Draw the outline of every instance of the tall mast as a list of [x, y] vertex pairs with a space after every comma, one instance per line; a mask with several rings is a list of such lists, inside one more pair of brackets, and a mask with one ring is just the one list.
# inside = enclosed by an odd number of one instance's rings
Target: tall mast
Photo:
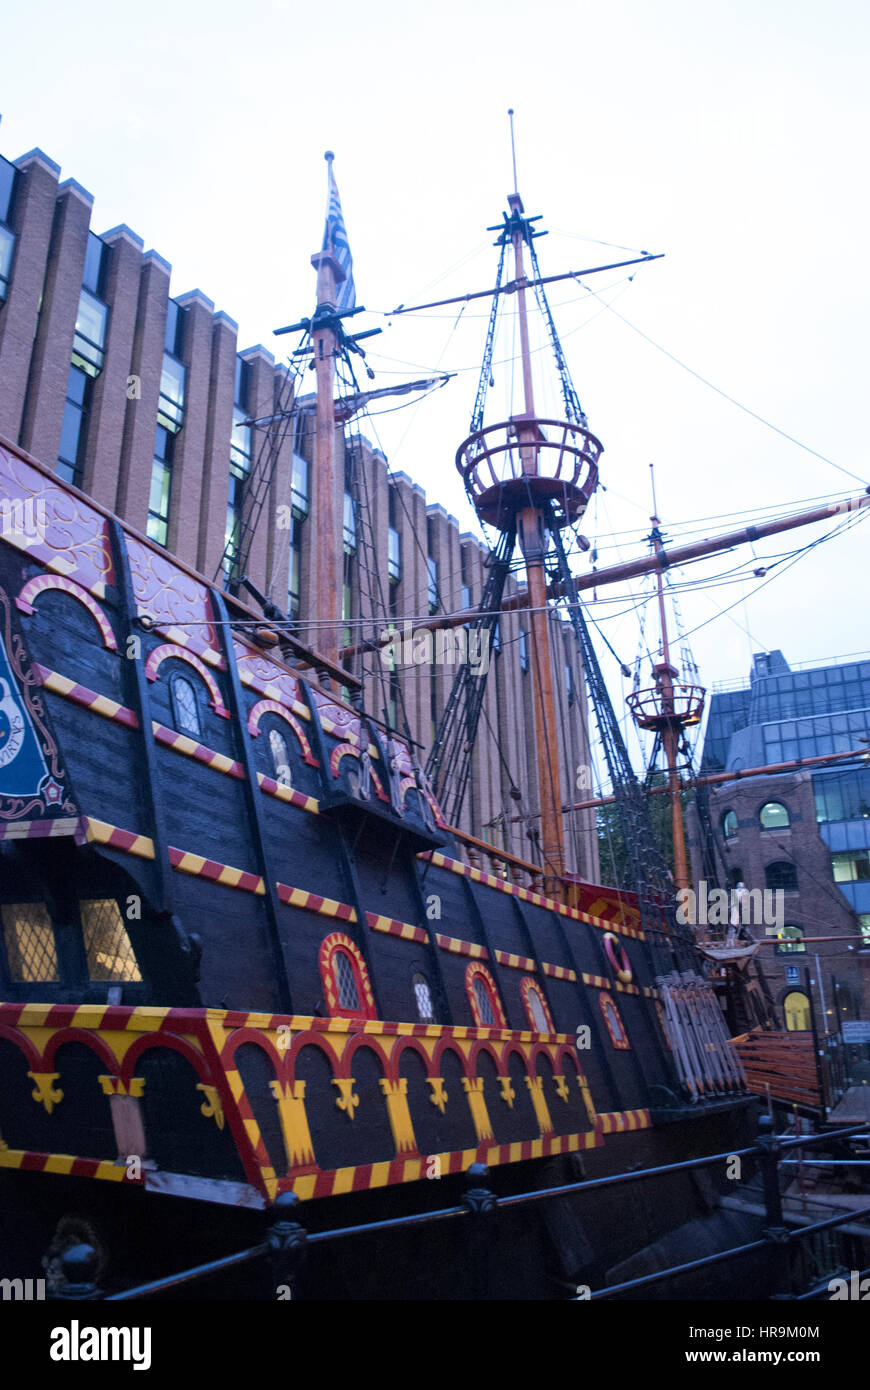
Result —
[[536, 413], [532, 377], [524, 252], [535, 234], [517, 189], [507, 197], [509, 209], [497, 245], [512, 247], [514, 266], [512, 290], [516, 293], [520, 339], [524, 410], [501, 423], [474, 430], [457, 451], [457, 465], [480, 519], [506, 533], [516, 532], [525, 563], [530, 613], [531, 667], [541, 829], [541, 844], [546, 890], [561, 898], [566, 868], [550, 636], [548, 618], [546, 561], [552, 529], [574, 522], [582, 514], [597, 483], [601, 443], [577, 422], [539, 418]]
[[[545, 565], [548, 538], [542, 506], [529, 505], [517, 514], [517, 533], [525, 562], [531, 613], [530, 626], [537, 769], [541, 823], [541, 846], [545, 875], [560, 879], [566, 871], [561, 796], [556, 738], [557, 725], [553, 685]], [[514, 255], [525, 411], [523, 416], [514, 417], [523, 474], [529, 477], [538, 476], [538, 438], [541, 432], [536, 420], [531, 367], [523, 246], [529, 228], [522, 215], [524, 210], [519, 193], [515, 192], [508, 197], [512, 225], [511, 238]]]
[[[316, 641], [319, 650], [332, 661], [338, 661], [341, 642], [339, 596], [342, 591], [340, 560], [342, 552], [338, 534], [336, 499], [336, 427], [334, 403], [335, 366], [338, 344], [336, 329], [338, 305], [338, 287], [347, 278], [330, 242], [310, 259], [317, 272], [316, 307], [311, 327], [317, 393], [314, 442], [313, 513], [319, 518], [314, 548], [315, 572], [314, 581], [315, 609], [319, 622]], [[331, 193], [333, 152], [328, 150], [325, 155], [329, 170], [329, 187]]]
[[[679, 768], [679, 755], [685, 729], [700, 722], [703, 711], [705, 691], [700, 687], [678, 683], [679, 670], [671, 661], [663, 576], [661, 565], [656, 573], [657, 595], [661, 634], [661, 660], [652, 667], [656, 688], [633, 693], [628, 700], [629, 708], [639, 727], [655, 732], [660, 736], [667, 772], [667, 785], [671, 811], [672, 837], [674, 861], [674, 884], [677, 891], [690, 887], [682, 804], [682, 781]], [[659, 557], [664, 550], [658, 517], [653, 514], [651, 539], [655, 556]]]

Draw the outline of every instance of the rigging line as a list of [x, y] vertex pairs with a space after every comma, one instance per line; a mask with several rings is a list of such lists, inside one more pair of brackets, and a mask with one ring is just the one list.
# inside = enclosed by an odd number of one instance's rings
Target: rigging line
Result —
[[[428, 391], [414, 402], [416, 407], [395, 447], [392, 452], [391, 458], [395, 458], [402, 448], [418, 417], [420, 407], [425, 399], [433, 391]], [[440, 367], [449, 348], [463, 315], [466, 306], [463, 305], [456, 316], [438, 359], [438, 366]]]
[[[863, 511], [853, 516], [848, 522], [844, 523], [795, 554], [791, 560], [784, 563], [782, 568], [777, 568], [777, 573], [766, 579], [752, 591], [749, 597], [754, 598], [757, 593], [778, 578], [794, 565], [806, 554], [817, 546], [864, 520], [867, 513]], [[690, 629], [684, 634], [687, 638], [729, 612], [733, 608], [738, 606], [744, 601], [743, 596], [713, 617]]]
[[[612, 313], [642, 338], [684, 370], [733, 405], [777, 434], [806, 452], [865, 486], [867, 479], [863, 478], [807, 445], [740, 402], [696, 371], [613, 308], [602, 300]], [[589, 290], [596, 298], [600, 297], [595, 289]]]
[[[776, 507], [772, 504], [695, 518], [669, 522], [667, 529], [669, 543], [682, 541], [709, 530], [708, 523], [712, 521], [721, 521], [727, 530], [737, 521], [750, 521], [755, 525], [799, 514], [809, 503], [848, 502], [854, 493], [835, 492], [801, 500], [796, 500]], [[641, 528], [634, 526], [606, 533], [609, 539], [596, 543], [599, 550], [618, 549], [618, 537], [629, 537], [639, 544], [648, 539], [648, 535], [641, 534]]]

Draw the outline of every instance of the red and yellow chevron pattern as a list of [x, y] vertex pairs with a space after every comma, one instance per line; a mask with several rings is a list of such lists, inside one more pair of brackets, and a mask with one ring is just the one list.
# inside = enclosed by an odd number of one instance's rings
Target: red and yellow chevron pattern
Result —
[[292, 887], [279, 882], [276, 887], [279, 899], [287, 905], [345, 921], [357, 921], [356, 911], [352, 906], [308, 891]]
[[500, 950], [495, 950], [495, 960], [500, 964], [512, 968], [535, 972], [537, 968], [536, 962], [529, 958]]
[[43, 687], [94, 713], [132, 728], [138, 728], [138, 720], [134, 711], [50, 669], [34, 663], [33, 669], [37, 672]]
[[577, 982], [577, 975], [574, 970], [563, 966], [554, 965], [546, 962], [541, 962], [541, 969], [546, 975], [556, 979], [567, 980], [571, 982]]
[[596, 1124], [602, 1134], [621, 1133], [649, 1128], [651, 1124], [650, 1112], [647, 1108], [640, 1110], [630, 1110], [623, 1112], [599, 1112], [596, 1117]]
[[643, 931], [618, 923], [610, 922], [562, 904], [553, 899], [531, 891], [446, 856], [439, 851], [424, 851], [418, 857], [423, 860], [430, 860], [433, 864], [502, 892], [509, 894], [574, 920], [591, 924], [602, 930], [617, 932], [630, 937], [645, 939]]
[[153, 721], [152, 730], [156, 741], [221, 773], [239, 779], [244, 780], [244, 769], [240, 762], [200, 744], [197, 740]]
[[484, 946], [436, 933], [435, 939], [438, 946], [448, 952], [481, 960], [489, 958], [488, 952]]
[[300, 792], [270, 777], [257, 773], [257, 780], [260, 787], [263, 792], [287, 803], [314, 814], [319, 814], [319, 802], [316, 798]]
[[429, 937], [426, 931], [414, 925], [384, 916], [371, 913], [367, 913], [367, 923], [372, 930], [395, 935], [403, 939], [410, 940], [428, 945]]
[[93, 842], [117, 849], [138, 857], [149, 859], [155, 859], [155, 851], [153, 841], [148, 837], [114, 826], [91, 817], [83, 817], [81, 823], [80, 842]]
[[265, 894], [265, 886], [262, 877], [240, 869], [213, 861], [198, 855], [169, 846], [168, 851], [170, 863], [177, 871], [194, 876], [200, 876], [212, 882], [261, 895]]

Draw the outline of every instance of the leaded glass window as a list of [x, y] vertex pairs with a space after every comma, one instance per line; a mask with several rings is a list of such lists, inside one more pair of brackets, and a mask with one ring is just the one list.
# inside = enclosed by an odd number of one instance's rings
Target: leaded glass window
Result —
[[39, 902], [2, 904], [1, 911], [9, 973], [11, 980], [17, 983], [42, 982], [56, 982], [60, 979], [54, 933], [49, 913], [45, 905]]
[[84, 942], [90, 979], [99, 982], [138, 982], [142, 978], [116, 899], [82, 901], [80, 905]]
[[198, 706], [195, 689], [192, 682], [177, 674], [172, 680], [171, 686], [175, 715], [176, 726], [179, 731], [199, 736], [201, 731]]
[[434, 1022], [434, 1011], [429, 984], [425, 977], [417, 972], [413, 977], [413, 985], [418, 1016], [419, 1020], [424, 1023]]
[[488, 990], [484, 981], [478, 975], [473, 982], [473, 987], [479, 1015], [483, 1026], [492, 1026], [496, 1025], [496, 1020]]
[[340, 1007], [344, 1009], [361, 1010], [361, 1005], [355, 975], [350, 959], [344, 951], [336, 950], [333, 957], [335, 977], [338, 989], [339, 1003]]

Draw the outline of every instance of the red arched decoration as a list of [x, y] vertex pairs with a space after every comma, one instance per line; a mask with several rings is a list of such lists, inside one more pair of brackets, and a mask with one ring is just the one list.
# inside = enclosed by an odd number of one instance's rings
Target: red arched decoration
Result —
[[[507, 1023], [495, 983], [489, 971], [478, 961], [472, 961], [467, 968], [465, 979], [466, 990], [475, 1023], [479, 1027], [494, 1027], [507, 1028]], [[479, 980], [486, 991], [495, 1022], [491, 1024], [484, 1021], [481, 1015], [475, 991], [475, 983]]]
[[[375, 1018], [375, 1007], [367, 969], [362, 954], [350, 937], [342, 933], [332, 933], [322, 942], [319, 954], [319, 966], [328, 1010], [331, 1017], [353, 1017], [371, 1019]], [[336, 957], [339, 953], [345, 958], [353, 973], [359, 1007], [349, 1007], [341, 1004]]]

